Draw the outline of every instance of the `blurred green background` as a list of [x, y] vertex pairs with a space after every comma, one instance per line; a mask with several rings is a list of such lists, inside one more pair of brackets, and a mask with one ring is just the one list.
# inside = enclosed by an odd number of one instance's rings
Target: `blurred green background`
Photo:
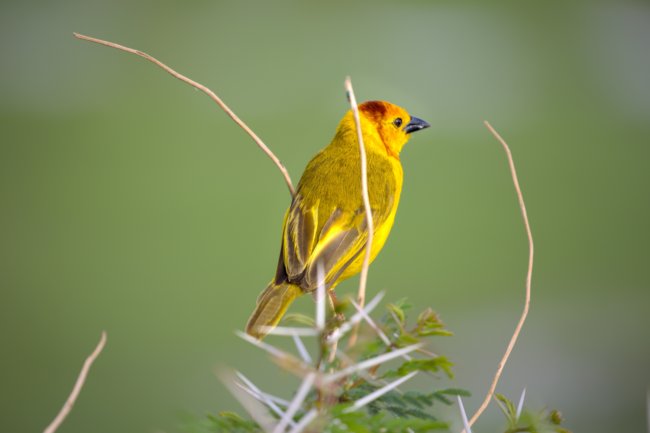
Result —
[[[525, 386], [531, 408], [560, 408], [575, 432], [644, 431], [650, 372], [650, 294], [648, 281], [650, 229], [650, 2], [633, 0], [524, 2], [392, 1], [340, 2], [78, 1], [40, 2], [15, 0], [0, 3], [0, 431], [10, 433], [43, 430], [64, 403], [84, 359], [105, 329], [109, 340], [62, 432], [176, 432], [187, 415], [240, 408], [214, 376], [215, 366], [237, 367], [269, 390], [288, 398], [296, 382], [232, 333], [243, 326], [258, 294], [275, 271], [282, 218], [290, 197], [275, 167], [240, 129], [205, 96], [137, 57], [73, 39], [73, 30], [145, 50], [214, 90], [273, 148], [296, 181], [309, 158], [330, 140], [346, 106], [343, 78], [351, 74], [359, 100], [386, 99], [431, 122], [432, 128], [416, 135], [402, 153], [406, 185], [392, 236], [370, 272], [370, 294], [386, 289], [388, 301], [407, 296], [417, 309], [433, 306], [456, 336], [438, 341], [434, 349], [454, 360], [457, 379], [450, 384], [475, 392], [464, 404], [472, 412], [482, 399], [521, 310], [527, 255], [525, 235], [503, 152], [481, 123], [488, 118], [510, 143], [517, 163], [537, 246], [531, 314], [498, 389], [515, 399]], [[504, 419], [493, 406], [476, 427], [476, 431], [497, 431]], [[340, 286], [340, 296], [355, 291], [356, 278]], [[305, 296], [293, 311], [310, 311], [313, 302]], [[458, 422], [456, 409], [448, 416]]]

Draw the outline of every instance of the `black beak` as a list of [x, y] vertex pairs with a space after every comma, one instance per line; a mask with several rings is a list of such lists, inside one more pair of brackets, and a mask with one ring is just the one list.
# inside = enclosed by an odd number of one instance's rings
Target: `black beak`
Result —
[[423, 120], [413, 116], [411, 116], [410, 122], [402, 129], [406, 132], [405, 133], [409, 134], [416, 131], [430, 127], [430, 124]]

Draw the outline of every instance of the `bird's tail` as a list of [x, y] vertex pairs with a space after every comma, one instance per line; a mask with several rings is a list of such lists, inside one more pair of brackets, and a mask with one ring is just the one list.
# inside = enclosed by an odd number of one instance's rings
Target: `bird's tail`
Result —
[[272, 328], [278, 324], [288, 307], [302, 292], [299, 286], [287, 283], [277, 284], [271, 282], [265, 290], [258, 296], [256, 308], [250, 317], [246, 326], [246, 332], [253, 337], [260, 339], [264, 338]]

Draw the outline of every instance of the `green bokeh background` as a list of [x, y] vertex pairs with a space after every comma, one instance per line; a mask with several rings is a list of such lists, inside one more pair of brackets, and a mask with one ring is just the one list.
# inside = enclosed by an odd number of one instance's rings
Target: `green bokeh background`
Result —
[[[269, 390], [289, 398], [296, 381], [232, 333], [242, 328], [259, 292], [274, 273], [283, 214], [290, 197], [274, 165], [207, 97], [136, 57], [73, 39], [73, 30], [145, 50], [216, 91], [272, 147], [296, 180], [310, 157], [329, 141], [346, 107], [343, 78], [352, 75], [358, 99], [386, 99], [431, 122], [432, 128], [416, 135], [401, 155], [406, 172], [402, 202], [392, 236], [370, 271], [370, 294], [386, 289], [389, 301], [407, 296], [416, 308], [435, 307], [456, 336], [436, 342], [435, 348], [456, 362], [454, 385], [475, 392], [464, 404], [471, 412], [479, 405], [521, 310], [527, 254], [525, 235], [503, 152], [481, 123], [488, 118], [510, 143], [517, 163], [537, 246], [532, 311], [498, 389], [515, 399], [525, 386], [531, 408], [560, 407], [575, 432], [645, 431], [650, 369], [650, 294], [648, 281], [650, 229], [650, 2], [633, 0], [472, 2], [454, 1], [275, 2], [69, 1], [2, 1], [0, 9], [0, 432], [41, 431], [60, 409], [84, 360], [105, 329], [109, 340], [62, 432], [176, 432], [186, 415], [240, 408], [214, 376], [215, 366], [236, 366]], [[476, 427], [476, 431], [496, 431], [504, 420], [493, 406]], [[313, 302], [306, 297], [298, 301], [294, 311], [310, 311]], [[354, 292], [356, 278], [340, 286], [340, 295]], [[441, 386], [422, 379], [420, 386]], [[459, 423], [455, 408], [448, 416]]]

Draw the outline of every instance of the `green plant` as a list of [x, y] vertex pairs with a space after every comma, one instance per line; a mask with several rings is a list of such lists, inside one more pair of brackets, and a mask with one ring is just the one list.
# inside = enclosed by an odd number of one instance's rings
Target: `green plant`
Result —
[[563, 419], [561, 413], [557, 410], [533, 412], [523, 408], [523, 403], [525, 395], [525, 389], [516, 408], [514, 403], [502, 394], [495, 394], [495, 399], [505, 416], [507, 423], [507, 428], [504, 433], [569, 433], [571, 432], [561, 426]]
[[[430, 352], [425, 345], [438, 337], [451, 335], [435, 312], [427, 307], [412, 322], [408, 316], [411, 306], [404, 300], [388, 305], [379, 319], [375, 320], [369, 314], [381, 300], [381, 293], [362, 310], [353, 300], [338, 306], [335, 313], [326, 324], [297, 314], [289, 315], [284, 321], [310, 325], [307, 327], [279, 327], [272, 333], [291, 336], [296, 343], [297, 357], [266, 342], [260, 342], [242, 334], [244, 339], [266, 351], [279, 366], [298, 375], [304, 380], [291, 401], [285, 401], [261, 390], [240, 372], [224, 379], [233, 393], [248, 410], [255, 422], [230, 412], [222, 412], [209, 416], [199, 431], [203, 433], [250, 432], [291, 432], [358, 433], [372, 432], [395, 433], [421, 433], [439, 431], [450, 431], [450, 422], [441, 418], [438, 407], [451, 405], [462, 397], [471, 395], [464, 389], [448, 388], [401, 391], [397, 388], [417, 375], [428, 377], [434, 381], [442, 376], [453, 378], [452, 363], [444, 356]], [[505, 433], [569, 433], [560, 426], [561, 418], [557, 411], [535, 413], [523, 409], [524, 393], [517, 406], [504, 396], [496, 393], [495, 398], [505, 415], [507, 424]], [[301, 341], [303, 335], [310, 335], [320, 342], [318, 356], [311, 358]], [[348, 346], [350, 332], [361, 323], [355, 345]]]
[[[438, 315], [430, 309], [424, 310], [411, 322], [406, 315], [412, 307], [403, 300], [387, 305], [384, 313], [376, 322], [369, 314], [381, 300], [381, 293], [362, 310], [354, 301], [342, 303], [327, 323], [319, 323], [306, 316], [290, 315], [286, 320], [312, 325], [298, 328], [280, 327], [271, 332], [280, 335], [289, 335], [294, 339], [299, 357], [280, 350], [266, 342], [260, 342], [245, 335], [241, 336], [269, 353], [279, 366], [297, 374], [303, 379], [303, 383], [290, 403], [263, 392], [241, 373], [236, 373], [237, 378], [230, 386], [239, 400], [248, 408], [256, 407], [270, 414], [275, 429], [281, 423], [292, 431], [339, 433], [337, 432], [426, 432], [448, 430], [449, 423], [441, 419], [435, 410], [438, 405], [453, 405], [453, 397], [470, 395], [466, 390], [445, 388], [424, 391], [412, 390], [402, 392], [397, 387], [418, 375], [425, 375], [434, 380], [441, 376], [452, 377], [452, 363], [444, 356], [432, 353], [424, 345], [437, 337], [453, 335], [444, 326]], [[252, 410], [251, 415], [257, 420], [256, 424], [229, 412], [223, 412], [211, 417], [207, 427], [208, 432], [254, 432], [265, 431], [265, 414]], [[318, 355], [312, 359], [301, 342], [301, 336], [306, 334], [318, 339], [320, 349]], [[360, 325], [354, 344], [349, 344], [354, 329]], [[324, 300], [316, 308], [324, 309]]]

